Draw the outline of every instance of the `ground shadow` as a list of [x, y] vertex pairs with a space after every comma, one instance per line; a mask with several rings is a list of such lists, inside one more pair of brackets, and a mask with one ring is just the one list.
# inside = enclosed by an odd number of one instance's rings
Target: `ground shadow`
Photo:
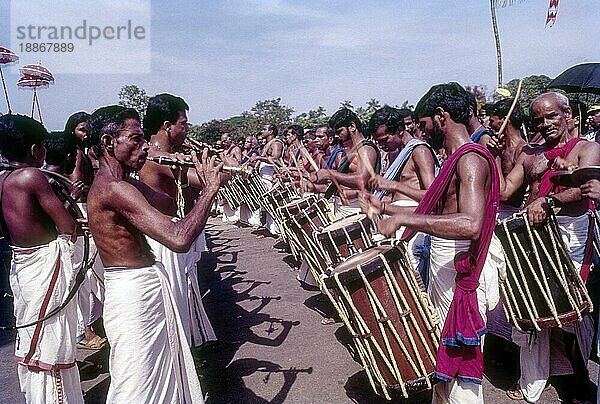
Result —
[[[249, 403], [280, 404], [284, 402], [291, 388], [299, 374], [303, 373], [312, 374], [312, 368], [302, 369], [291, 368], [285, 369], [275, 363], [268, 361], [263, 361], [252, 358], [237, 359], [229, 365], [224, 376], [224, 382], [228, 387], [224, 393], [217, 398], [213, 398], [209, 392], [207, 403]], [[283, 383], [272, 399], [269, 400], [259, 396], [245, 385], [242, 378], [256, 373], [264, 374], [261, 381], [265, 384], [273, 383], [271, 375], [281, 373], [283, 376]], [[274, 392], [278, 387], [273, 387]]]
[[419, 392], [413, 393], [408, 398], [404, 398], [400, 392], [392, 391], [390, 395], [393, 400], [389, 401], [375, 393], [364, 370], [363, 370], [356, 373], [349, 378], [344, 386], [347, 395], [353, 402], [361, 404], [386, 404], [391, 403], [414, 404], [428, 403], [431, 402], [432, 392], [431, 390], [427, 390]]
[[[280, 300], [281, 296], [260, 296], [255, 289], [272, 282], [247, 278], [247, 272], [237, 270], [238, 253], [230, 251], [238, 246], [232, 245], [228, 251], [214, 250], [213, 245], [224, 245], [210, 231], [207, 235], [207, 244], [211, 251], [203, 254], [199, 267], [199, 282], [202, 289], [210, 289], [210, 293], [203, 298], [203, 302], [218, 339], [217, 343], [197, 350], [195, 357], [203, 389], [208, 396], [207, 403], [283, 403], [299, 373], [308, 370], [282, 369], [280, 365], [272, 362], [244, 358], [233, 361], [236, 353], [242, 345], [248, 343], [273, 347], [282, 345], [292, 328], [300, 322], [273, 317], [261, 311], [273, 300]], [[243, 378], [257, 372], [264, 372], [268, 384], [270, 373], [283, 373], [284, 382], [279, 391], [273, 390], [274, 398], [268, 400], [259, 396], [245, 385]], [[252, 330], [261, 330], [260, 336]], [[247, 303], [256, 302], [256, 306]]]

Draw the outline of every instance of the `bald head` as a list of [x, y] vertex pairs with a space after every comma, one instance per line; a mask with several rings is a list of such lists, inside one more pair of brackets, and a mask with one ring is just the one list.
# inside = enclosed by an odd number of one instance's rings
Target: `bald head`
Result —
[[540, 95], [533, 100], [531, 106], [531, 111], [533, 111], [535, 105], [540, 102], [547, 101], [555, 102], [558, 107], [564, 112], [570, 111], [569, 99], [564, 95], [560, 93], [556, 92], [548, 92]]

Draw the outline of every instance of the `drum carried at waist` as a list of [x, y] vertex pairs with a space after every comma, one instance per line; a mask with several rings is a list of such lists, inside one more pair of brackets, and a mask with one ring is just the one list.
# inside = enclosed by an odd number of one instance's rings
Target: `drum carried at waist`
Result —
[[418, 274], [410, 268], [404, 248], [387, 245], [374, 247], [353, 256], [335, 267], [330, 276], [325, 280], [326, 292], [336, 308], [353, 338], [357, 352], [375, 391], [389, 400], [394, 392], [408, 397], [411, 393], [431, 388], [440, 333], [439, 320], [428, 298]]
[[506, 280], [501, 280], [500, 287], [509, 321], [519, 330], [539, 330], [543, 328], [560, 327], [582, 320], [582, 316], [593, 310], [589, 296], [581, 278], [566, 250], [556, 228], [550, 220], [538, 226], [530, 226], [526, 217], [522, 215], [516, 215], [511, 218], [498, 222], [495, 232], [502, 244], [506, 258], [507, 272]]
[[364, 214], [360, 213], [337, 220], [322, 229], [320, 233], [316, 234], [316, 238], [321, 245], [329, 260], [330, 265], [338, 264], [347, 258], [374, 245], [372, 237], [372, 221]]

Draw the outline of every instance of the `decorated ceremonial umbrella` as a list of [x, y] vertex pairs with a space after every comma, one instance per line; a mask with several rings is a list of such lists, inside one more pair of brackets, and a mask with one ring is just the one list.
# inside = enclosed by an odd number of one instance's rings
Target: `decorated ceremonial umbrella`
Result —
[[548, 86], [548, 88], [555, 88], [563, 90], [568, 93], [583, 93], [600, 94], [600, 63], [584, 63], [572, 67], [568, 69], [555, 78]]
[[6, 85], [2, 70], [2, 65], [16, 62], [20, 59], [14, 52], [9, 49], [0, 46], [0, 75], [5, 96], [7, 104], [8, 114], [12, 113], [11, 109]]
[[31, 118], [33, 119], [36, 106], [40, 122], [42, 122], [41, 110], [37, 93], [37, 89], [46, 88], [51, 84], [54, 84], [54, 78], [51, 72], [46, 68], [40, 64], [30, 64], [23, 66], [19, 69], [22, 75], [16, 84], [20, 88], [33, 88], [33, 94], [31, 114]]

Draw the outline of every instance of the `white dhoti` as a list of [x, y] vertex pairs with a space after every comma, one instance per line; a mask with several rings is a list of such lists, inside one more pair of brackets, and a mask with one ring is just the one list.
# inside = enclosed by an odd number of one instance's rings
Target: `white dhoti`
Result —
[[[89, 259], [93, 259], [93, 264], [86, 272], [84, 280], [78, 290], [78, 322], [77, 335], [81, 335], [84, 331], [84, 327], [90, 326], [94, 322], [102, 316], [104, 295], [104, 268], [102, 263], [97, 254], [97, 250], [93, 238], [89, 237]], [[83, 237], [79, 237], [74, 245], [74, 250], [72, 260], [74, 266], [77, 272], [82, 264], [84, 245]]]
[[191, 346], [199, 346], [210, 340], [216, 340], [216, 336], [203, 306], [198, 281], [196, 264], [197, 260], [197, 253], [191, 249], [188, 253], [176, 253], [151, 238], [147, 237], [148, 242], [157, 260], [162, 263], [170, 282], [176, 307], [181, 319], [187, 342]]
[[[75, 346], [77, 319], [77, 306], [76, 299], [72, 299], [63, 309], [53, 316], [38, 324], [18, 330], [15, 357], [18, 363], [18, 373], [21, 390], [24, 394], [28, 403], [83, 403], [79, 374], [75, 362]], [[10, 273], [10, 283], [14, 298], [14, 311], [17, 326], [33, 322], [46, 315], [62, 304], [71, 287], [76, 274], [71, 263], [71, 249], [68, 240], [60, 237], [46, 245], [28, 248], [13, 247], [13, 256]]]
[[[428, 294], [439, 315], [443, 327], [454, 295], [456, 271], [454, 265], [454, 257], [459, 252], [469, 250], [471, 240], [448, 240], [431, 236], [431, 243], [429, 283]], [[502, 252], [492, 244], [481, 273], [477, 290], [478, 307], [483, 320], [486, 321], [486, 311], [495, 307], [499, 301], [498, 274], [499, 257], [502, 257]], [[482, 386], [475, 384], [454, 379], [450, 382], [439, 382], [434, 387], [432, 403], [454, 403], [458, 404], [475, 403], [483, 403], [483, 395]], [[483, 338], [481, 347], [483, 351]]]
[[106, 268], [105, 273], [106, 294], [104, 319], [106, 332], [111, 348], [109, 361], [111, 381], [106, 403], [124, 403], [133, 401], [141, 403], [203, 403], [203, 396], [181, 320], [176, 306], [173, 288], [161, 263], [157, 262], [152, 267], [134, 268]]
[[259, 227], [261, 224], [261, 219], [260, 210], [252, 211], [249, 206], [244, 202], [240, 207], [240, 221], [251, 226], [255, 227]]
[[[529, 334], [520, 332], [513, 328], [512, 339], [520, 348], [521, 376], [519, 380], [519, 385], [526, 400], [533, 402], [538, 401], [545, 387], [548, 377], [552, 375], [561, 375], [574, 373], [565, 351], [560, 333], [564, 331], [575, 334], [584, 363], [586, 363], [591, 351], [591, 345], [594, 332], [593, 321], [588, 314], [582, 321], [565, 327], [561, 330], [557, 329], [543, 329], [536, 333], [535, 338], [528, 338]], [[578, 217], [556, 216], [561, 237], [576, 269], [579, 270], [582, 264], [587, 236], [589, 220], [587, 214]]]
[[[258, 172], [260, 176], [261, 180], [265, 186], [266, 190], [269, 190], [273, 188], [273, 177], [275, 174], [275, 167], [274, 165], [261, 162], [259, 166]], [[280, 235], [280, 230], [277, 224], [272, 217], [267, 211], [265, 221], [265, 227], [271, 234], [276, 235]]]
[[[410, 239], [406, 245], [407, 250], [409, 258], [413, 269], [417, 270], [423, 250], [426, 236], [426, 234], [421, 232], [416, 232], [414, 236]], [[418, 202], [411, 200], [399, 200], [392, 202], [392, 206], [407, 207], [418, 207]], [[405, 229], [404, 225], [396, 231], [395, 238], [399, 241]]]
[[235, 210], [230, 207], [228, 203], [224, 203], [222, 207], [223, 211], [222, 212], [222, 221], [225, 223], [235, 223], [239, 221], [240, 219], [240, 207], [236, 208]]

